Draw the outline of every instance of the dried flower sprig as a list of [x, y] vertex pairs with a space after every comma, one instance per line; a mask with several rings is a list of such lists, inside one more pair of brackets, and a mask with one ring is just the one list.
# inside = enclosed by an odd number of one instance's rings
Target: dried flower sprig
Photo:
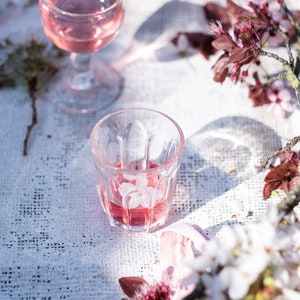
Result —
[[23, 44], [13, 43], [10, 39], [6, 39], [0, 43], [0, 52], [2, 59], [0, 62], [0, 88], [9, 87], [20, 85], [25, 87], [31, 100], [32, 116], [31, 124], [28, 125], [26, 135], [23, 144], [23, 154], [25, 157], [28, 153], [28, 144], [31, 132], [33, 128], [38, 122], [38, 116], [36, 104], [37, 98], [36, 94], [48, 81], [57, 71], [57, 61], [63, 56], [63, 52], [54, 46], [49, 47], [47, 43], [40, 41], [37, 38], [31, 37]]

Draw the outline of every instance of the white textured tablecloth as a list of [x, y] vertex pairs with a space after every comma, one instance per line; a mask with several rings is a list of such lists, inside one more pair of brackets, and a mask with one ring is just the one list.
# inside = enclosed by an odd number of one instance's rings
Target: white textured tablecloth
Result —
[[[30, 102], [25, 90], [21, 88], [0, 90], [0, 299], [121, 299], [122, 293], [118, 284], [118, 277], [132, 275], [150, 278], [158, 260], [158, 233], [130, 234], [111, 228], [101, 208], [96, 189], [93, 162], [89, 144], [89, 136], [91, 129], [98, 119], [108, 112], [123, 107], [145, 107], [157, 109], [173, 117], [183, 129], [186, 141], [173, 208], [168, 224], [184, 221], [199, 224], [210, 236], [221, 235], [224, 226], [253, 220], [263, 213], [268, 203], [262, 200], [262, 192], [264, 172], [258, 174], [255, 168], [263, 159], [300, 132], [300, 113], [298, 109], [289, 119], [281, 120], [275, 117], [263, 107], [253, 108], [245, 88], [228, 82], [222, 85], [213, 82], [211, 67], [217, 56], [206, 61], [201, 55], [193, 55], [185, 59], [179, 59], [170, 47], [159, 48], [178, 30], [206, 30], [201, 4], [205, 1], [168, 1], [164, 0], [148, 1], [127, 0], [125, 22], [116, 40], [99, 54], [118, 68], [124, 78], [124, 89], [120, 98], [111, 106], [105, 110], [92, 115], [69, 115], [58, 111], [41, 96], [38, 101], [38, 123], [30, 137], [28, 157], [22, 156], [22, 145], [27, 126], [31, 120]], [[1, 29], [0, 38], [22, 32], [25, 37], [31, 30], [42, 32], [37, 5], [33, 5], [10, 19], [0, 20]]]

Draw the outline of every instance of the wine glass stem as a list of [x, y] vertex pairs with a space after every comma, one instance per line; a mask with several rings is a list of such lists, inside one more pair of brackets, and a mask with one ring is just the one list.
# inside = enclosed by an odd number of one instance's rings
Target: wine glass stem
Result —
[[90, 59], [91, 55], [89, 54], [82, 54], [72, 53], [70, 54], [71, 66], [69, 72], [69, 74], [68, 81], [71, 88], [75, 90], [88, 90], [94, 87], [95, 83], [93, 71], [91, 68], [90, 63]]

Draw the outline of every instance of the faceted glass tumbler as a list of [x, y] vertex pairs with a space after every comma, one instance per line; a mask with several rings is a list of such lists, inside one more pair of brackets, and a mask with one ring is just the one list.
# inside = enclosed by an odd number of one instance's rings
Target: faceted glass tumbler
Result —
[[145, 231], [149, 232], [161, 226], [167, 221], [176, 187], [177, 174], [184, 145], [184, 135], [178, 124], [168, 116], [155, 110], [140, 108], [130, 108], [111, 113], [99, 120], [92, 130], [90, 139], [96, 172], [96, 181], [99, 195], [103, 208], [109, 219], [111, 225], [134, 232]]

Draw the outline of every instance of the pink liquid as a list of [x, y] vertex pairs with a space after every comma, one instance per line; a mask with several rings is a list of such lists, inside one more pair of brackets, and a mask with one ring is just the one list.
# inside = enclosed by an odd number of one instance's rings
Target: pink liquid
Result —
[[[40, 4], [41, 16], [45, 33], [52, 42], [62, 49], [71, 52], [79, 53], [81, 54], [95, 52], [109, 44], [117, 33], [122, 23], [124, 15], [124, 7], [121, 5], [115, 7], [108, 12], [102, 15], [91, 15], [104, 9], [102, 2], [98, 0], [52, 0], [52, 3], [59, 8], [74, 14], [79, 14], [79, 16], [62, 14], [43, 4]], [[117, 0], [112, 0], [111, 3], [113, 3]]]
[[134, 209], [129, 209], [128, 213], [122, 206], [118, 205], [113, 202], [109, 202], [109, 210], [112, 218], [119, 223], [123, 224], [127, 226], [145, 227], [148, 225], [154, 224], [158, 222], [167, 215], [167, 206], [165, 202], [161, 202], [156, 205], [152, 209], [141, 207]]
[[[145, 207], [140, 205], [134, 208], [125, 209], [122, 205], [122, 196], [120, 195], [119, 188], [124, 182], [127, 183], [136, 184], [136, 180], [128, 180], [121, 175], [110, 182], [110, 193], [113, 198], [113, 202], [111, 199], [107, 199], [109, 193], [104, 193], [100, 192], [102, 201], [103, 204], [111, 218], [118, 223], [122, 224], [126, 227], [139, 227], [144, 228], [153, 224], [164, 222], [168, 214], [170, 205], [169, 201], [170, 195], [166, 194], [164, 190], [170, 190], [165, 187], [167, 180], [161, 178], [159, 171], [147, 176], [148, 183], [147, 186], [152, 188], [156, 187], [157, 189], [162, 191], [160, 199], [155, 199], [155, 203], [153, 207]], [[154, 163], [150, 163], [150, 168], [156, 168], [158, 165]], [[138, 162], [132, 169], [136, 169], [139, 164]], [[119, 167], [120, 163], [115, 166]]]

